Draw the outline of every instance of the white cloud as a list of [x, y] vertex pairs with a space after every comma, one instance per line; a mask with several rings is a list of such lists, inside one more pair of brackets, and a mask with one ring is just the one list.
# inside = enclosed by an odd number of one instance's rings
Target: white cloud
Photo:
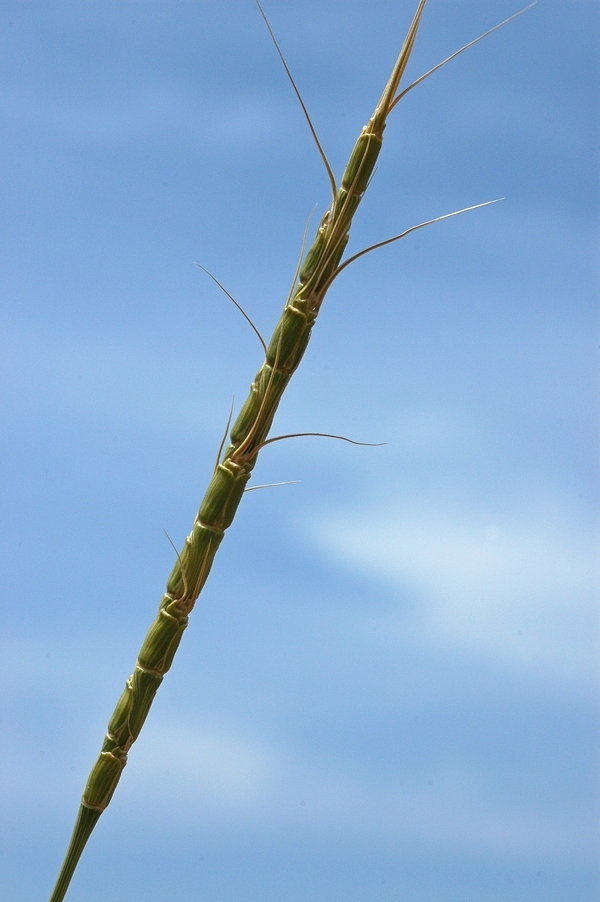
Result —
[[[429, 516], [399, 517], [389, 514], [377, 520], [340, 517], [319, 523], [316, 531], [327, 550], [352, 568], [392, 583], [415, 602], [417, 631], [430, 642], [451, 645], [513, 663], [518, 662], [564, 674], [584, 674], [595, 666], [594, 647], [598, 641], [595, 606], [597, 579], [597, 551], [589, 536], [581, 536], [567, 526], [556, 527], [556, 517], [526, 515], [514, 520], [467, 519], [464, 514], [453, 518], [433, 513]], [[396, 620], [381, 625], [390, 634], [407, 631], [398, 614]]]

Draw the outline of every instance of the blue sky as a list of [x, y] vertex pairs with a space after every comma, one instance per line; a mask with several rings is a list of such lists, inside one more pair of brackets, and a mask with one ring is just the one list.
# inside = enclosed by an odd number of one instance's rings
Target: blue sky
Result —
[[[301, 481], [246, 496], [114, 798], [89, 843], [68, 899], [99, 902], [118, 894], [132, 902], [374, 902], [590, 902], [598, 898], [598, 579], [597, 230], [597, 47], [600, 7], [596, 0], [540, 0], [538, 6], [412, 91], [391, 117], [379, 165], [352, 232], [354, 251], [438, 214], [501, 196], [504, 202], [426, 229], [349, 267], [330, 291], [306, 355], [277, 414], [275, 432], [324, 431], [387, 445], [368, 449], [314, 438], [276, 444], [263, 451], [254, 482]], [[0, 900], [45, 900], [55, 879], [83, 787], [110, 715], [158, 603], [175, 555], [163, 531], [181, 545], [209, 478], [231, 403], [240, 404], [261, 361], [261, 348], [245, 321], [193, 262], [212, 270], [268, 335], [278, 318], [295, 268], [307, 216], [328, 204], [327, 178], [257, 10], [250, 0], [178, 2], [1, 2], [3, 159], [1, 565], [3, 754]], [[264, 5], [337, 174], [379, 97], [414, 10], [409, 0], [270, 0]], [[429, 0], [408, 75], [422, 72], [518, 8], [516, 3]]]

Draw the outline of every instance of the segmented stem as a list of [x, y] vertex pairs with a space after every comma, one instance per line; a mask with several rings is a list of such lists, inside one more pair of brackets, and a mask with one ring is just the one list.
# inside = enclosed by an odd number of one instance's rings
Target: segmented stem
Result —
[[[268, 443], [267, 437], [282, 395], [303, 356], [327, 289], [345, 264], [340, 265], [353, 218], [372, 176], [381, 147], [387, 116], [395, 104], [398, 87], [410, 55], [426, 0], [421, 0], [391, 76], [369, 123], [362, 129], [338, 187], [333, 179], [334, 197], [318, 228], [314, 242], [304, 257], [296, 282], [265, 352], [265, 358], [230, 432], [230, 443], [217, 464], [193, 525], [171, 573], [155, 619], [143, 643], [133, 673], [128, 680], [111, 718], [102, 748], [85, 787], [78, 816], [65, 860], [49, 902], [62, 902], [82, 851], [97, 821], [110, 802], [126, 763], [129, 750], [139, 735], [157, 690], [170, 667], [188, 622], [188, 617], [209, 574], [215, 555], [227, 528], [231, 525], [261, 448]], [[318, 140], [314, 135], [331, 179], [333, 175]]]

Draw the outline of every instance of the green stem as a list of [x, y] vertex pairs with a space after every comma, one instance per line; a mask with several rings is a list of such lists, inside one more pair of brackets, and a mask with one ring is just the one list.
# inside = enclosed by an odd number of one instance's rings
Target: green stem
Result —
[[371, 178], [381, 146], [385, 122], [413, 45], [425, 0], [420, 0], [411, 28], [383, 95], [370, 121], [359, 136], [330, 208], [321, 221], [314, 243], [307, 253], [299, 273], [299, 281], [286, 305], [267, 348], [265, 359], [251, 386], [249, 395], [231, 429], [229, 446], [216, 467], [190, 533], [172, 571], [156, 617], [144, 641], [134, 669], [112, 715], [100, 754], [89, 776], [67, 853], [50, 902], [62, 902], [84, 847], [101, 814], [109, 804], [127, 761], [128, 751], [140, 732], [160, 683], [171, 665], [191, 611], [207, 578], [226, 529], [231, 525], [261, 448], [266, 440], [281, 397], [304, 354], [323, 299], [338, 270], [353, 218]]
[[61, 902], [64, 898], [84, 847], [100, 816], [101, 812], [88, 808], [82, 804], [79, 810], [66, 856], [49, 902]]

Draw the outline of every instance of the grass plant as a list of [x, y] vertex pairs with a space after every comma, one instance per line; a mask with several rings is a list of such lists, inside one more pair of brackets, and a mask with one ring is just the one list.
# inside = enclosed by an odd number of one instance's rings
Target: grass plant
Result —
[[343, 259], [353, 218], [370, 183], [381, 148], [388, 116], [408, 91], [476, 41], [470, 43], [401, 90], [400, 85], [414, 44], [426, 1], [420, 0], [405, 40], [382, 95], [371, 118], [360, 133], [341, 179], [337, 181], [297, 88], [266, 19], [267, 26], [297, 96], [328, 175], [331, 188], [331, 203], [317, 227], [315, 238], [305, 254], [304, 249], [279, 321], [268, 343], [250, 321], [264, 347], [265, 359], [252, 383], [248, 397], [221, 442], [212, 478], [182, 549], [178, 553], [155, 618], [142, 645], [133, 671], [110, 719], [100, 754], [89, 775], [64, 863], [49, 902], [63, 901], [81, 855], [94, 827], [109, 804], [127, 762], [128, 752], [140, 733], [156, 693], [173, 660], [189, 620], [189, 616], [208, 577], [215, 555], [246, 491], [260, 451], [268, 444], [294, 436], [269, 436], [273, 420], [286, 387], [302, 359], [326, 294], [338, 274], [360, 257], [425, 226], [496, 201], [485, 202], [426, 221]]

